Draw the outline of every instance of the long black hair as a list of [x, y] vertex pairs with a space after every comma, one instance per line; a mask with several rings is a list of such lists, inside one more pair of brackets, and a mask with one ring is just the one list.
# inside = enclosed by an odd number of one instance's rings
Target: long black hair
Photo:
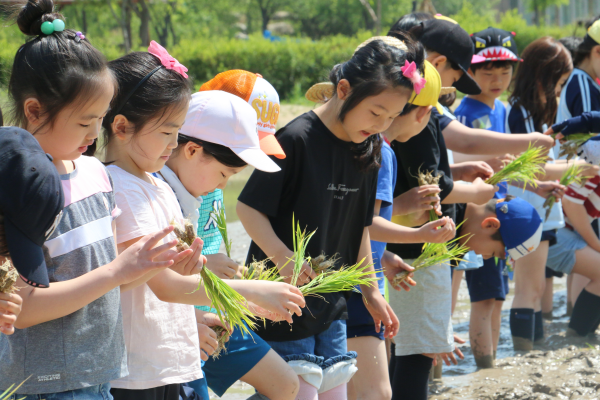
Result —
[[23, 104], [26, 99], [32, 97], [36, 98], [42, 106], [46, 124], [52, 124], [60, 111], [71, 104], [84, 104], [99, 93], [99, 88], [106, 84], [105, 74], [109, 73], [105, 57], [84, 38], [75, 31], [68, 29], [48, 35], [43, 34], [41, 30], [42, 23], [64, 18], [55, 12], [53, 0], [29, 0], [18, 4], [15, 14], [17, 25], [23, 34], [33, 37], [20, 47], [15, 56], [8, 88], [12, 104], [12, 115], [15, 125], [26, 127], [27, 121]]
[[[133, 124], [133, 135], [137, 134], [151, 120], [162, 117], [175, 110], [178, 106], [188, 104], [191, 96], [191, 81], [175, 71], [163, 67], [158, 57], [146, 52], [133, 52], [113, 61], [109, 62], [109, 68], [115, 76], [119, 90], [117, 95], [113, 99], [110, 110], [103, 121], [104, 135], [104, 145], [108, 145], [113, 137], [112, 124], [116, 115], [124, 115], [129, 122]], [[139, 84], [146, 78], [143, 84]]]
[[[413, 88], [412, 82], [402, 74], [401, 68], [406, 61], [415, 63], [422, 73], [425, 56], [424, 49], [419, 43], [415, 42], [405, 35], [401, 39], [406, 45], [408, 50], [404, 51], [396, 47], [387, 44], [380, 40], [374, 40], [355, 52], [351, 59], [341, 64], [335, 65], [328, 77], [336, 89], [339, 82], [344, 78], [349, 82], [351, 89], [350, 93], [343, 103], [338, 116], [339, 121], [343, 121], [348, 113], [367, 97], [375, 96], [390, 88], [405, 88], [408, 92], [412, 92]], [[382, 142], [380, 135], [372, 135], [361, 143], [353, 143], [352, 148], [361, 170], [367, 170], [380, 167], [380, 157]]]

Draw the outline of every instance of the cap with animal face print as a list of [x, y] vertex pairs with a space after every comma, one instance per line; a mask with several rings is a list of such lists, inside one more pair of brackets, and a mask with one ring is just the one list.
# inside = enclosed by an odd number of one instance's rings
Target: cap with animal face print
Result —
[[475, 55], [479, 56], [477, 60], [474, 58], [471, 64], [494, 61], [513, 61], [515, 62], [522, 61], [518, 56], [518, 51], [515, 39], [515, 33], [496, 28], [490, 27], [489, 28], [475, 33], [471, 35], [472, 40], [475, 48]]

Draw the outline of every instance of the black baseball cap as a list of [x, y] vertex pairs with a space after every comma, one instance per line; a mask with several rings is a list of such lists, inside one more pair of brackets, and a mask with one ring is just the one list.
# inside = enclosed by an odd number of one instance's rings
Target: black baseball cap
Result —
[[475, 33], [471, 36], [475, 49], [475, 54], [480, 58], [473, 60], [471, 64], [494, 61], [512, 61], [517, 62], [522, 60], [518, 56], [518, 51], [514, 33], [496, 28], [491, 27]]
[[64, 199], [60, 175], [51, 161], [51, 156], [45, 153], [35, 138], [27, 131], [14, 127], [1, 127], [0, 132], [0, 212], [3, 217], [7, 246], [13, 264], [23, 280], [30, 285], [38, 287], [49, 287], [49, 280], [42, 246], [58, 224], [64, 207]]
[[411, 32], [426, 48], [440, 53], [459, 66], [464, 73], [462, 77], [453, 85], [458, 90], [469, 95], [481, 94], [481, 89], [474, 79], [467, 73], [472, 62], [474, 51], [474, 47], [470, 35], [458, 24], [448, 18], [436, 16], [432, 19], [421, 22], [420, 26], [413, 28]]

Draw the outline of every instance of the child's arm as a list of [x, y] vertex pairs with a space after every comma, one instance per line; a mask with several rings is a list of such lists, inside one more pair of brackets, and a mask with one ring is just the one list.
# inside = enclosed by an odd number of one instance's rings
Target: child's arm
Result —
[[387, 243], [422, 243], [426, 242], [435, 243], [444, 243], [453, 238], [455, 233], [455, 226], [453, 220], [447, 217], [442, 218], [436, 221], [430, 222], [418, 228], [412, 228], [400, 225], [387, 220], [379, 215], [381, 200], [376, 200], [373, 223], [369, 229], [371, 240]]
[[473, 203], [481, 205], [486, 204], [493, 196], [498, 189], [496, 186], [487, 184], [477, 177], [472, 184], [462, 184], [458, 183], [454, 184], [452, 191], [448, 195], [442, 202], [442, 204]]
[[[360, 285], [364, 300], [365, 306], [373, 318], [376, 332], [380, 332], [380, 326], [382, 322], [385, 327], [385, 338], [393, 338], [397, 333], [399, 329], [399, 321], [391, 307], [382, 296], [380, 292], [377, 284], [371, 284], [369, 285]], [[369, 227], [365, 227], [364, 229], [358, 256], [358, 261], [363, 260], [363, 264], [371, 264], [365, 271], [371, 271], [371, 277], [375, 277], [375, 273], [373, 265], [371, 248], [370, 243]]]
[[544, 147], [548, 152], [554, 145], [554, 140], [551, 138], [540, 133], [531, 133], [527, 135], [509, 135], [481, 129], [475, 129], [467, 127], [457, 121], [453, 121], [442, 131], [447, 147], [451, 150], [467, 154], [492, 155], [498, 156], [507, 153], [520, 153], [526, 151], [531, 144]]
[[582, 237], [590, 247], [599, 252], [600, 252], [600, 240], [596, 235], [591, 224], [586, 210], [584, 204], [579, 204], [569, 200], [568, 198], [563, 198], [562, 202], [563, 210], [568, 216], [570, 223], [573, 227]]
[[559, 123], [555, 124], [545, 132], [545, 135], [550, 135], [557, 132], [555, 139], [559, 140], [571, 134], [582, 133], [600, 133], [600, 111], [591, 111], [589, 112], [585, 112], [578, 116]]
[[69, 315], [96, 300], [114, 288], [136, 280], [152, 271], [167, 268], [173, 264], [173, 260], [158, 260], [166, 251], [176, 245], [176, 240], [159, 246], [156, 244], [173, 231], [171, 226], [158, 232], [144, 237], [110, 263], [71, 280], [51, 283], [48, 288], [36, 288], [28, 285], [19, 278], [18, 282], [21, 288], [19, 294], [23, 300], [22, 310], [15, 324], [15, 328], [22, 329]]
[[[302, 295], [296, 287], [282, 282], [275, 282], [251, 280], [226, 280], [227, 284], [245, 298], [258, 306], [285, 318], [287, 322], [292, 323], [292, 317], [290, 312], [301, 315], [300, 307], [304, 307], [305, 303]], [[161, 301], [193, 305], [210, 305], [210, 301], [200, 281], [198, 276], [183, 276], [169, 269], [166, 269], [151, 279], [147, 283], [152, 291]]]

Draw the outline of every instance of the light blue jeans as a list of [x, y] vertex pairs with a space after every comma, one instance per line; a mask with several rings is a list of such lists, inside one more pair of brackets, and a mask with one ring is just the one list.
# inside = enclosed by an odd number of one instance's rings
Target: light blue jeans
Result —
[[32, 394], [30, 395], [14, 394], [6, 400], [113, 400], [113, 396], [110, 393], [110, 383], [105, 383], [103, 384], [80, 389], [63, 392], [42, 394]]

